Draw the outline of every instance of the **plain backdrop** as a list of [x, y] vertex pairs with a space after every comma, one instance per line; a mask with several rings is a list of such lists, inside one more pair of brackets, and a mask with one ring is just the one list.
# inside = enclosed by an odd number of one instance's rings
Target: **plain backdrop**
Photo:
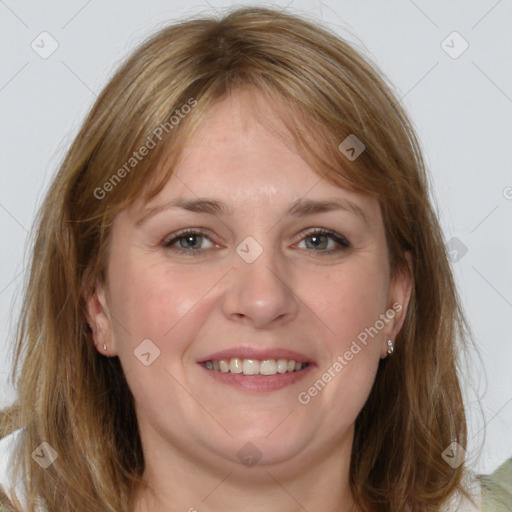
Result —
[[389, 77], [416, 127], [432, 177], [432, 190], [450, 251], [455, 275], [481, 360], [474, 354], [469, 371], [463, 374], [468, 405], [469, 429], [468, 460], [477, 472], [490, 472], [512, 455], [512, 337], [510, 333], [512, 313], [512, 181], [511, 149], [512, 119], [512, 2], [508, 0], [454, 0], [450, 2], [418, 0], [368, 1], [351, 0], [263, 2], [193, 1], [183, 6], [176, 0], [119, 1], [79, 0], [54, 1], [0, 0], [0, 160], [0, 351], [0, 407], [11, 402], [16, 394], [8, 380], [11, 351], [29, 250], [28, 233], [45, 192], [84, 116], [119, 62], [153, 31], [186, 15], [220, 13], [232, 6], [255, 5], [277, 6], [321, 21], [357, 46]]

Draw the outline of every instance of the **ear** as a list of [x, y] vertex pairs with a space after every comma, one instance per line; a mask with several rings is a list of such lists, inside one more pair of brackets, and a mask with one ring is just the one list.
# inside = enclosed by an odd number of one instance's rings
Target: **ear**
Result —
[[93, 289], [85, 299], [86, 303], [86, 313], [87, 321], [93, 332], [93, 340], [97, 350], [103, 355], [112, 356], [117, 355], [114, 339], [111, 316], [108, 307], [107, 299], [103, 283], [97, 281]]
[[388, 308], [389, 316], [386, 312], [386, 317], [393, 316], [386, 326], [385, 336], [381, 350], [381, 358], [386, 358], [388, 349], [387, 340], [391, 339], [394, 343], [404, 323], [411, 297], [414, 279], [414, 271], [412, 257], [411, 253], [408, 251], [403, 254], [408, 265], [401, 269], [395, 274], [390, 283], [388, 298]]

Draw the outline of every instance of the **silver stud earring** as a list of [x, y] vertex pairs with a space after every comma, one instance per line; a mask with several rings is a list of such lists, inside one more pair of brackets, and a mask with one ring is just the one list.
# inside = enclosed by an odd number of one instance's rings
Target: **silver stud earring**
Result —
[[105, 343], [103, 346], [104, 351], [107, 351], [107, 346]]
[[392, 340], [388, 339], [387, 341], [388, 347], [387, 353], [391, 355], [393, 352], [394, 348]]

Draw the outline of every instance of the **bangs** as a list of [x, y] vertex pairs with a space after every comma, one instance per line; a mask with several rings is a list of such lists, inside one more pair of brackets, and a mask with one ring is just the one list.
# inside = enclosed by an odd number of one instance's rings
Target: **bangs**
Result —
[[[284, 90], [278, 91], [275, 86], [261, 79], [255, 83], [241, 82], [235, 83], [218, 80], [214, 83], [205, 84], [196, 94], [189, 90], [187, 96], [196, 99], [197, 105], [194, 110], [176, 129], [160, 142], [160, 146], [138, 170], [138, 176], [128, 181], [124, 199], [119, 205], [120, 209], [127, 207], [135, 200], [141, 199], [145, 204], [157, 195], [164, 187], [173, 174], [185, 149], [190, 146], [190, 142], [199, 129], [207, 122], [209, 114], [219, 103], [229, 100], [230, 95], [241, 89], [250, 92], [254, 101], [248, 102], [250, 112], [248, 122], [258, 122], [302, 158], [319, 177], [335, 185], [351, 191], [378, 196], [383, 192], [382, 183], [382, 173], [375, 172], [377, 167], [371, 163], [371, 156], [363, 151], [357, 161], [351, 161], [339, 150], [340, 143], [350, 135], [340, 123], [335, 126], [329, 126], [329, 120], [323, 119], [314, 111], [286, 94]], [[270, 117], [262, 115], [259, 107], [263, 102], [269, 104], [274, 115]], [[373, 176], [369, 174], [368, 170], [373, 170]]]

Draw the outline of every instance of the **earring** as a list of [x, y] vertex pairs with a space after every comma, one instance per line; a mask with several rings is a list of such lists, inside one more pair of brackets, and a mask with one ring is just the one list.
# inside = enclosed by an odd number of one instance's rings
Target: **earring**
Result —
[[103, 346], [104, 351], [107, 351], [107, 346], [105, 343]]
[[391, 355], [393, 353], [394, 349], [392, 340], [388, 339], [390, 340], [387, 341], [388, 347], [387, 353]]

